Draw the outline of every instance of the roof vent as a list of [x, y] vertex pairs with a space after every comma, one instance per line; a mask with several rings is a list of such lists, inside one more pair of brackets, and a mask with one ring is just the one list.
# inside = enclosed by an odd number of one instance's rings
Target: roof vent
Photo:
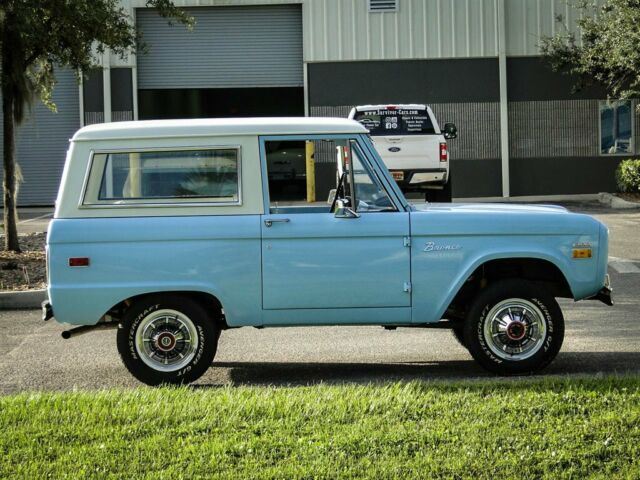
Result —
[[397, 0], [369, 0], [369, 12], [393, 12], [397, 11]]

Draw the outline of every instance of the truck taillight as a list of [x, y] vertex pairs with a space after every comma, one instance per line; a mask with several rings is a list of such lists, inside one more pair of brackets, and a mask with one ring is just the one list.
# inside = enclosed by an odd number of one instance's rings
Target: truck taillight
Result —
[[443, 143], [440, 143], [440, 162], [447, 162], [448, 160], [447, 149], [447, 145], [445, 142], [441, 142]]

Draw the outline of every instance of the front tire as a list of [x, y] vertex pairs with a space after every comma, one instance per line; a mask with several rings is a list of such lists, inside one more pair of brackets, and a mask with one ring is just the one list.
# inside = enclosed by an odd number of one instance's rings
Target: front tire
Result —
[[187, 297], [153, 295], [137, 301], [124, 315], [117, 336], [117, 346], [124, 365], [135, 378], [148, 385], [155, 386], [162, 384], [186, 384], [194, 381], [204, 374], [212, 363], [217, 347], [219, 331], [213, 319], [200, 304]]
[[520, 280], [511, 279], [496, 282], [479, 293], [468, 312], [465, 323], [464, 334], [465, 345], [475, 360], [488, 370], [502, 375], [527, 374], [536, 372], [546, 367], [557, 355], [562, 345], [564, 336], [564, 320], [559, 306], [553, 297], [544, 289], [533, 283]]

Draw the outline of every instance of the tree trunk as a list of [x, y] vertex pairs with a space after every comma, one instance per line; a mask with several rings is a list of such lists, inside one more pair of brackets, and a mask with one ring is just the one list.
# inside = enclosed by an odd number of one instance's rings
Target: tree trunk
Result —
[[17, 191], [17, 183], [15, 153], [14, 116], [14, 99], [10, 88], [5, 88], [8, 84], [8, 79], [5, 78], [5, 72], [8, 72], [6, 63], [3, 61], [2, 75], [3, 123], [3, 162], [4, 166], [3, 189], [4, 209], [3, 207], [4, 219], [5, 250], [20, 252], [20, 248], [17, 231], [17, 223], [18, 219], [16, 203]]

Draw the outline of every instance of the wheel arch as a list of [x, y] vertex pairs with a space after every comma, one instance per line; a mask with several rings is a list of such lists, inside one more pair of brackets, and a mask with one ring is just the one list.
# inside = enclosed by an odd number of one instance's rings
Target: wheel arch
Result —
[[568, 276], [562, 266], [546, 255], [534, 254], [519, 255], [491, 256], [480, 258], [475, 262], [460, 276], [452, 293], [448, 299], [440, 317], [455, 316], [461, 306], [468, 305], [469, 301], [480, 291], [487, 286], [497, 281], [512, 278], [516, 278], [533, 282], [543, 287], [554, 297], [574, 298], [574, 293], [568, 280]]
[[227, 329], [228, 327], [224, 314], [224, 308], [222, 303], [217, 296], [209, 292], [198, 290], [171, 290], [167, 291], [153, 291], [140, 293], [122, 300], [114, 305], [106, 312], [101, 321], [108, 315], [118, 319], [122, 318], [126, 311], [132, 307], [138, 301], [153, 296], [174, 296], [191, 299], [206, 309], [207, 312], [211, 312], [211, 317], [215, 324], [221, 329]]

